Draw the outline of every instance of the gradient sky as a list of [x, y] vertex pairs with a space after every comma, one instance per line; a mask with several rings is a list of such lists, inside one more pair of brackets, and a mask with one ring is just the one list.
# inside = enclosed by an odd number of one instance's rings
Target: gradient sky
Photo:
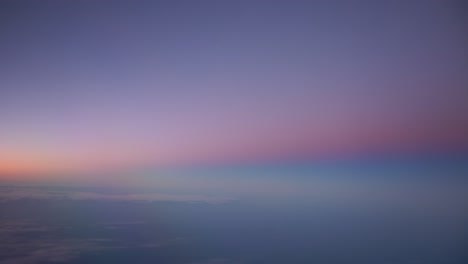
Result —
[[468, 150], [468, 113], [467, 36], [461, 1], [418, 0], [410, 1], [258, 1], [254, 0], [226, 1], [173, 1], [28, 1], [6, 0], [0, 6], [0, 174], [30, 173], [121, 168], [136, 166], [180, 166], [194, 164], [213, 164], [295, 159], [300, 160], [378, 153], [434, 152]]

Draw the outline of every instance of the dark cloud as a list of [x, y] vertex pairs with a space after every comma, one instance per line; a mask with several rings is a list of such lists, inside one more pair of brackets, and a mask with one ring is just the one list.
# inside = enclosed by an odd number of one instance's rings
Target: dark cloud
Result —
[[23, 233], [42, 232], [46, 232], [50, 231], [50, 228], [46, 227], [47, 226], [40, 225], [30, 220], [15, 220], [15, 221], [0, 219], [0, 236], [5, 233]]
[[241, 262], [234, 261], [229, 259], [221, 258], [212, 258], [214, 259], [209, 259], [205, 261], [197, 262], [193, 262], [188, 264], [241, 264]]
[[110, 249], [113, 247], [107, 247], [100, 244], [101, 240], [97, 239], [27, 239], [21, 239], [13, 237], [9, 239], [1, 241], [0, 247], [3, 253], [1, 257], [6, 259], [0, 261], [1, 264], [29, 264], [47, 262], [65, 262], [75, 258], [81, 253]]
[[[79, 254], [114, 250], [131, 249], [144, 249], [159, 248], [176, 244], [184, 240], [182, 238], [176, 238], [152, 242], [138, 242], [130, 243], [113, 239], [103, 238], [74, 238], [62, 237], [58, 235], [59, 228], [55, 227], [46, 227], [29, 220], [3, 220], [0, 223], [0, 264], [33, 264], [47, 262], [68, 262], [80, 256]], [[41, 234], [34, 234], [41, 231]], [[25, 233], [33, 234], [28, 236]]]

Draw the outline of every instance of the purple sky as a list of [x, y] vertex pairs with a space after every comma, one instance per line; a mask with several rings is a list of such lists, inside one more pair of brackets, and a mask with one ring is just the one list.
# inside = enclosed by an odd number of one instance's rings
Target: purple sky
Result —
[[113, 168], [143, 165], [157, 166], [286, 159], [302, 159], [378, 152], [443, 151], [468, 147], [468, 115], [467, 34], [460, 1], [421, 0], [406, 1], [221, 1], [25, 1], [7, 0], [0, 3], [0, 172], [27, 172]]

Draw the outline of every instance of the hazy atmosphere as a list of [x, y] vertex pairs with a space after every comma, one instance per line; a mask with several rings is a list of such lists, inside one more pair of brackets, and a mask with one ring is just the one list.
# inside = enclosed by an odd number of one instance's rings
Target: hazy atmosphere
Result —
[[0, 5], [0, 264], [91, 263], [246, 264], [288, 263], [431, 264], [465, 264], [468, 258], [464, 250], [468, 244], [468, 49], [467, 6], [463, 1], [413, 0], [400, 1], [352, 0], [348, 1], [174, 0], [95, 1], [85, 0], [1, 0]]

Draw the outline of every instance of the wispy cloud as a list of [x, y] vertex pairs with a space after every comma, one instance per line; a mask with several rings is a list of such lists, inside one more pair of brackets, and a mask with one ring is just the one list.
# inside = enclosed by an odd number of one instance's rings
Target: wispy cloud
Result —
[[129, 193], [113, 194], [92, 192], [72, 191], [48, 190], [37, 188], [28, 188], [12, 187], [10, 188], [6, 188], [0, 189], [0, 202], [24, 199], [59, 199], [82, 200], [97, 200], [120, 201], [149, 202], [158, 201], [194, 202], [217, 203], [223, 203], [232, 200], [231, 198], [214, 196], [194, 195], [179, 195], [156, 193]]

